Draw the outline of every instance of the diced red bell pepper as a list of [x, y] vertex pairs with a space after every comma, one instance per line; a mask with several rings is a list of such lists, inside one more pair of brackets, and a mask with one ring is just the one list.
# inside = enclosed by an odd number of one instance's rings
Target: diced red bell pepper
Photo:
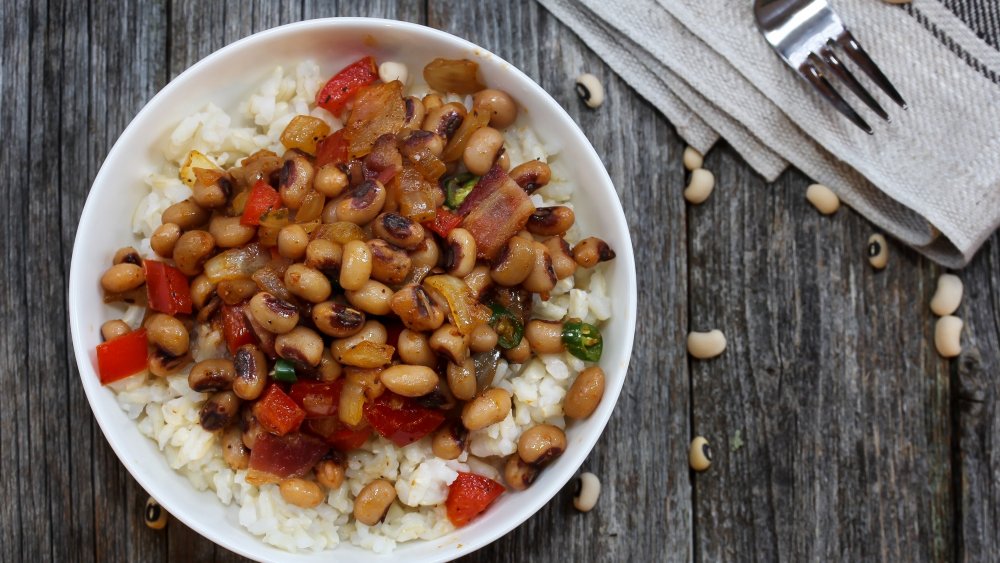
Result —
[[378, 79], [378, 71], [373, 57], [367, 56], [344, 68], [331, 78], [317, 94], [316, 104], [338, 116], [349, 100], [358, 90]]
[[174, 315], [178, 313], [190, 314], [192, 310], [192, 301], [187, 277], [178, 269], [163, 262], [152, 260], [143, 260], [149, 308], [170, 315]]
[[422, 222], [423, 226], [433, 231], [445, 239], [452, 230], [462, 223], [463, 217], [453, 213], [443, 208], [437, 208], [435, 218], [431, 221]]
[[279, 193], [263, 180], [258, 180], [256, 184], [254, 185], [248, 198], [241, 219], [241, 224], [249, 226], [256, 226], [260, 224], [260, 220], [263, 215], [270, 210], [280, 208], [281, 200]]
[[245, 344], [252, 344], [257, 342], [248, 324], [242, 305], [223, 305], [221, 309], [224, 336], [229, 350], [231, 354], [235, 354], [238, 349]]
[[145, 329], [139, 329], [98, 345], [97, 349], [98, 371], [101, 384], [107, 384], [135, 374], [147, 368], [148, 354], [148, 341]]
[[299, 433], [293, 433], [283, 436], [278, 436], [265, 432], [258, 436], [250, 455], [247, 481], [256, 484], [281, 481], [280, 479], [304, 477], [329, 450], [329, 446], [319, 438]]
[[298, 430], [306, 416], [306, 412], [276, 384], [272, 383], [253, 406], [252, 412], [262, 426], [267, 430], [280, 436]]
[[349, 144], [344, 134], [346, 130], [343, 128], [331, 134], [319, 142], [314, 166], [318, 168], [328, 164], [342, 164], [348, 162], [349, 158]]
[[398, 446], [405, 446], [423, 437], [437, 429], [444, 422], [445, 414], [440, 410], [422, 407], [413, 400], [392, 393], [387, 391], [374, 401], [365, 405], [364, 410], [365, 419], [379, 434], [390, 440]]
[[308, 419], [335, 416], [338, 410], [341, 391], [344, 382], [342, 378], [329, 383], [310, 381], [299, 381], [290, 386], [288, 395], [304, 410]]
[[446, 503], [447, 515], [452, 524], [458, 527], [462, 527], [482, 512], [506, 490], [501, 484], [486, 477], [472, 473], [460, 472], [455, 480], [449, 487], [449, 493]]
[[359, 428], [352, 428], [347, 426], [335, 416], [322, 418], [307, 418], [303, 426], [305, 430], [324, 439], [330, 445], [336, 449], [345, 452], [361, 447], [373, 433], [371, 427], [366, 425]]

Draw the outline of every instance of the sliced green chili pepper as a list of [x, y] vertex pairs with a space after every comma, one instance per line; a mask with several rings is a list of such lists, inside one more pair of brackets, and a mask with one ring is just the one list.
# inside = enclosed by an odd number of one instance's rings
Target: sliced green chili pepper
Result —
[[447, 180], [445, 184], [446, 192], [446, 200], [445, 205], [450, 208], [457, 209], [469, 194], [478, 182], [479, 177], [469, 173], [462, 173]]
[[297, 378], [294, 365], [290, 361], [283, 359], [278, 359], [275, 363], [274, 367], [270, 375], [274, 380], [282, 382], [293, 383], [297, 381]]
[[490, 305], [492, 313], [489, 324], [494, 328], [498, 335], [498, 344], [505, 349], [511, 349], [517, 347], [523, 338], [524, 328], [520, 321], [513, 313], [503, 306], [496, 303]]
[[562, 333], [562, 340], [569, 352], [577, 358], [587, 361], [595, 362], [600, 359], [603, 348], [603, 340], [599, 329], [593, 325], [576, 320], [565, 322]]

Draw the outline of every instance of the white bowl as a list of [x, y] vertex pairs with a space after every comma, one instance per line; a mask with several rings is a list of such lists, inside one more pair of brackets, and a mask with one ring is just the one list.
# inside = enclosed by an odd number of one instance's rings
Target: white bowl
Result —
[[[374, 560], [447, 561], [484, 546], [522, 523], [555, 495], [575, 473], [600, 436], [618, 399], [630, 359], [636, 316], [636, 277], [630, 236], [618, 197], [598, 155], [572, 119], [543, 89], [509, 63], [470, 42], [427, 27], [394, 21], [360, 18], [339, 18], [307, 21], [275, 28], [233, 43], [198, 62], [162, 89], [135, 117], [112, 148], [96, 178], [83, 211], [73, 252], [69, 290], [70, 325], [81, 379], [94, 415], [116, 454], [135, 479], [175, 517], [209, 539], [237, 553], [257, 560], [326, 561], [331, 557]], [[313, 59], [327, 76], [367, 53], [379, 59], [406, 62], [414, 74], [435, 57], [476, 59], [485, 83], [508, 91], [531, 116], [533, 127], [543, 139], [556, 140], [563, 147], [559, 157], [572, 162], [571, 174], [578, 190], [574, 199], [577, 217], [585, 230], [606, 240], [618, 252], [608, 271], [608, 285], [613, 296], [613, 316], [604, 329], [604, 353], [601, 363], [607, 375], [606, 395], [595, 413], [585, 421], [574, 423], [568, 431], [568, 449], [526, 492], [506, 494], [483, 515], [465, 527], [436, 540], [401, 543], [391, 556], [379, 556], [345, 542], [333, 552], [291, 554], [268, 545], [239, 525], [236, 506], [224, 506], [211, 491], [200, 492], [169, 466], [153, 441], [141, 435], [136, 426], [118, 406], [112, 392], [98, 383], [95, 348], [101, 341], [100, 324], [121, 314], [102, 303], [99, 279], [116, 249], [135, 242], [130, 219], [144, 192], [144, 178], [164, 162], [160, 144], [183, 117], [204, 107], [209, 101], [232, 111], [277, 64], [290, 68], [303, 59]]]

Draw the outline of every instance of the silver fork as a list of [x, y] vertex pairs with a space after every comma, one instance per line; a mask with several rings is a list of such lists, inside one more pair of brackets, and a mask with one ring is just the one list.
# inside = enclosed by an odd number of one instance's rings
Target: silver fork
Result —
[[835, 76], [880, 117], [888, 122], [892, 121], [886, 112], [835, 54], [833, 48], [839, 46], [850, 60], [854, 63], [897, 104], [905, 110], [908, 106], [899, 93], [850, 32], [825, 0], [754, 0], [754, 14], [758, 28], [770, 44], [786, 63], [790, 66], [840, 112], [869, 134], [874, 132], [868, 124], [833, 87], [827, 76]]

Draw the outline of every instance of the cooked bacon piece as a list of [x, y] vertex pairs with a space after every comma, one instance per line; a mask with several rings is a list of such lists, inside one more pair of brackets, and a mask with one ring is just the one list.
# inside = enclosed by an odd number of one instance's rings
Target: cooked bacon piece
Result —
[[500, 167], [495, 165], [487, 174], [483, 176], [459, 208], [458, 213], [465, 216], [462, 227], [469, 231], [475, 240], [478, 258], [490, 260], [494, 259], [509, 239], [524, 228], [535, 208], [528, 196]]
[[305, 476], [329, 449], [328, 445], [319, 438], [300, 433], [291, 433], [284, 436], [278, 436], [265, 431], [258, 436], [250, 455], [249, 470], [246, 478], [248, 482], [256, 485], [278, 481], [288, 478], [297, 478]]

